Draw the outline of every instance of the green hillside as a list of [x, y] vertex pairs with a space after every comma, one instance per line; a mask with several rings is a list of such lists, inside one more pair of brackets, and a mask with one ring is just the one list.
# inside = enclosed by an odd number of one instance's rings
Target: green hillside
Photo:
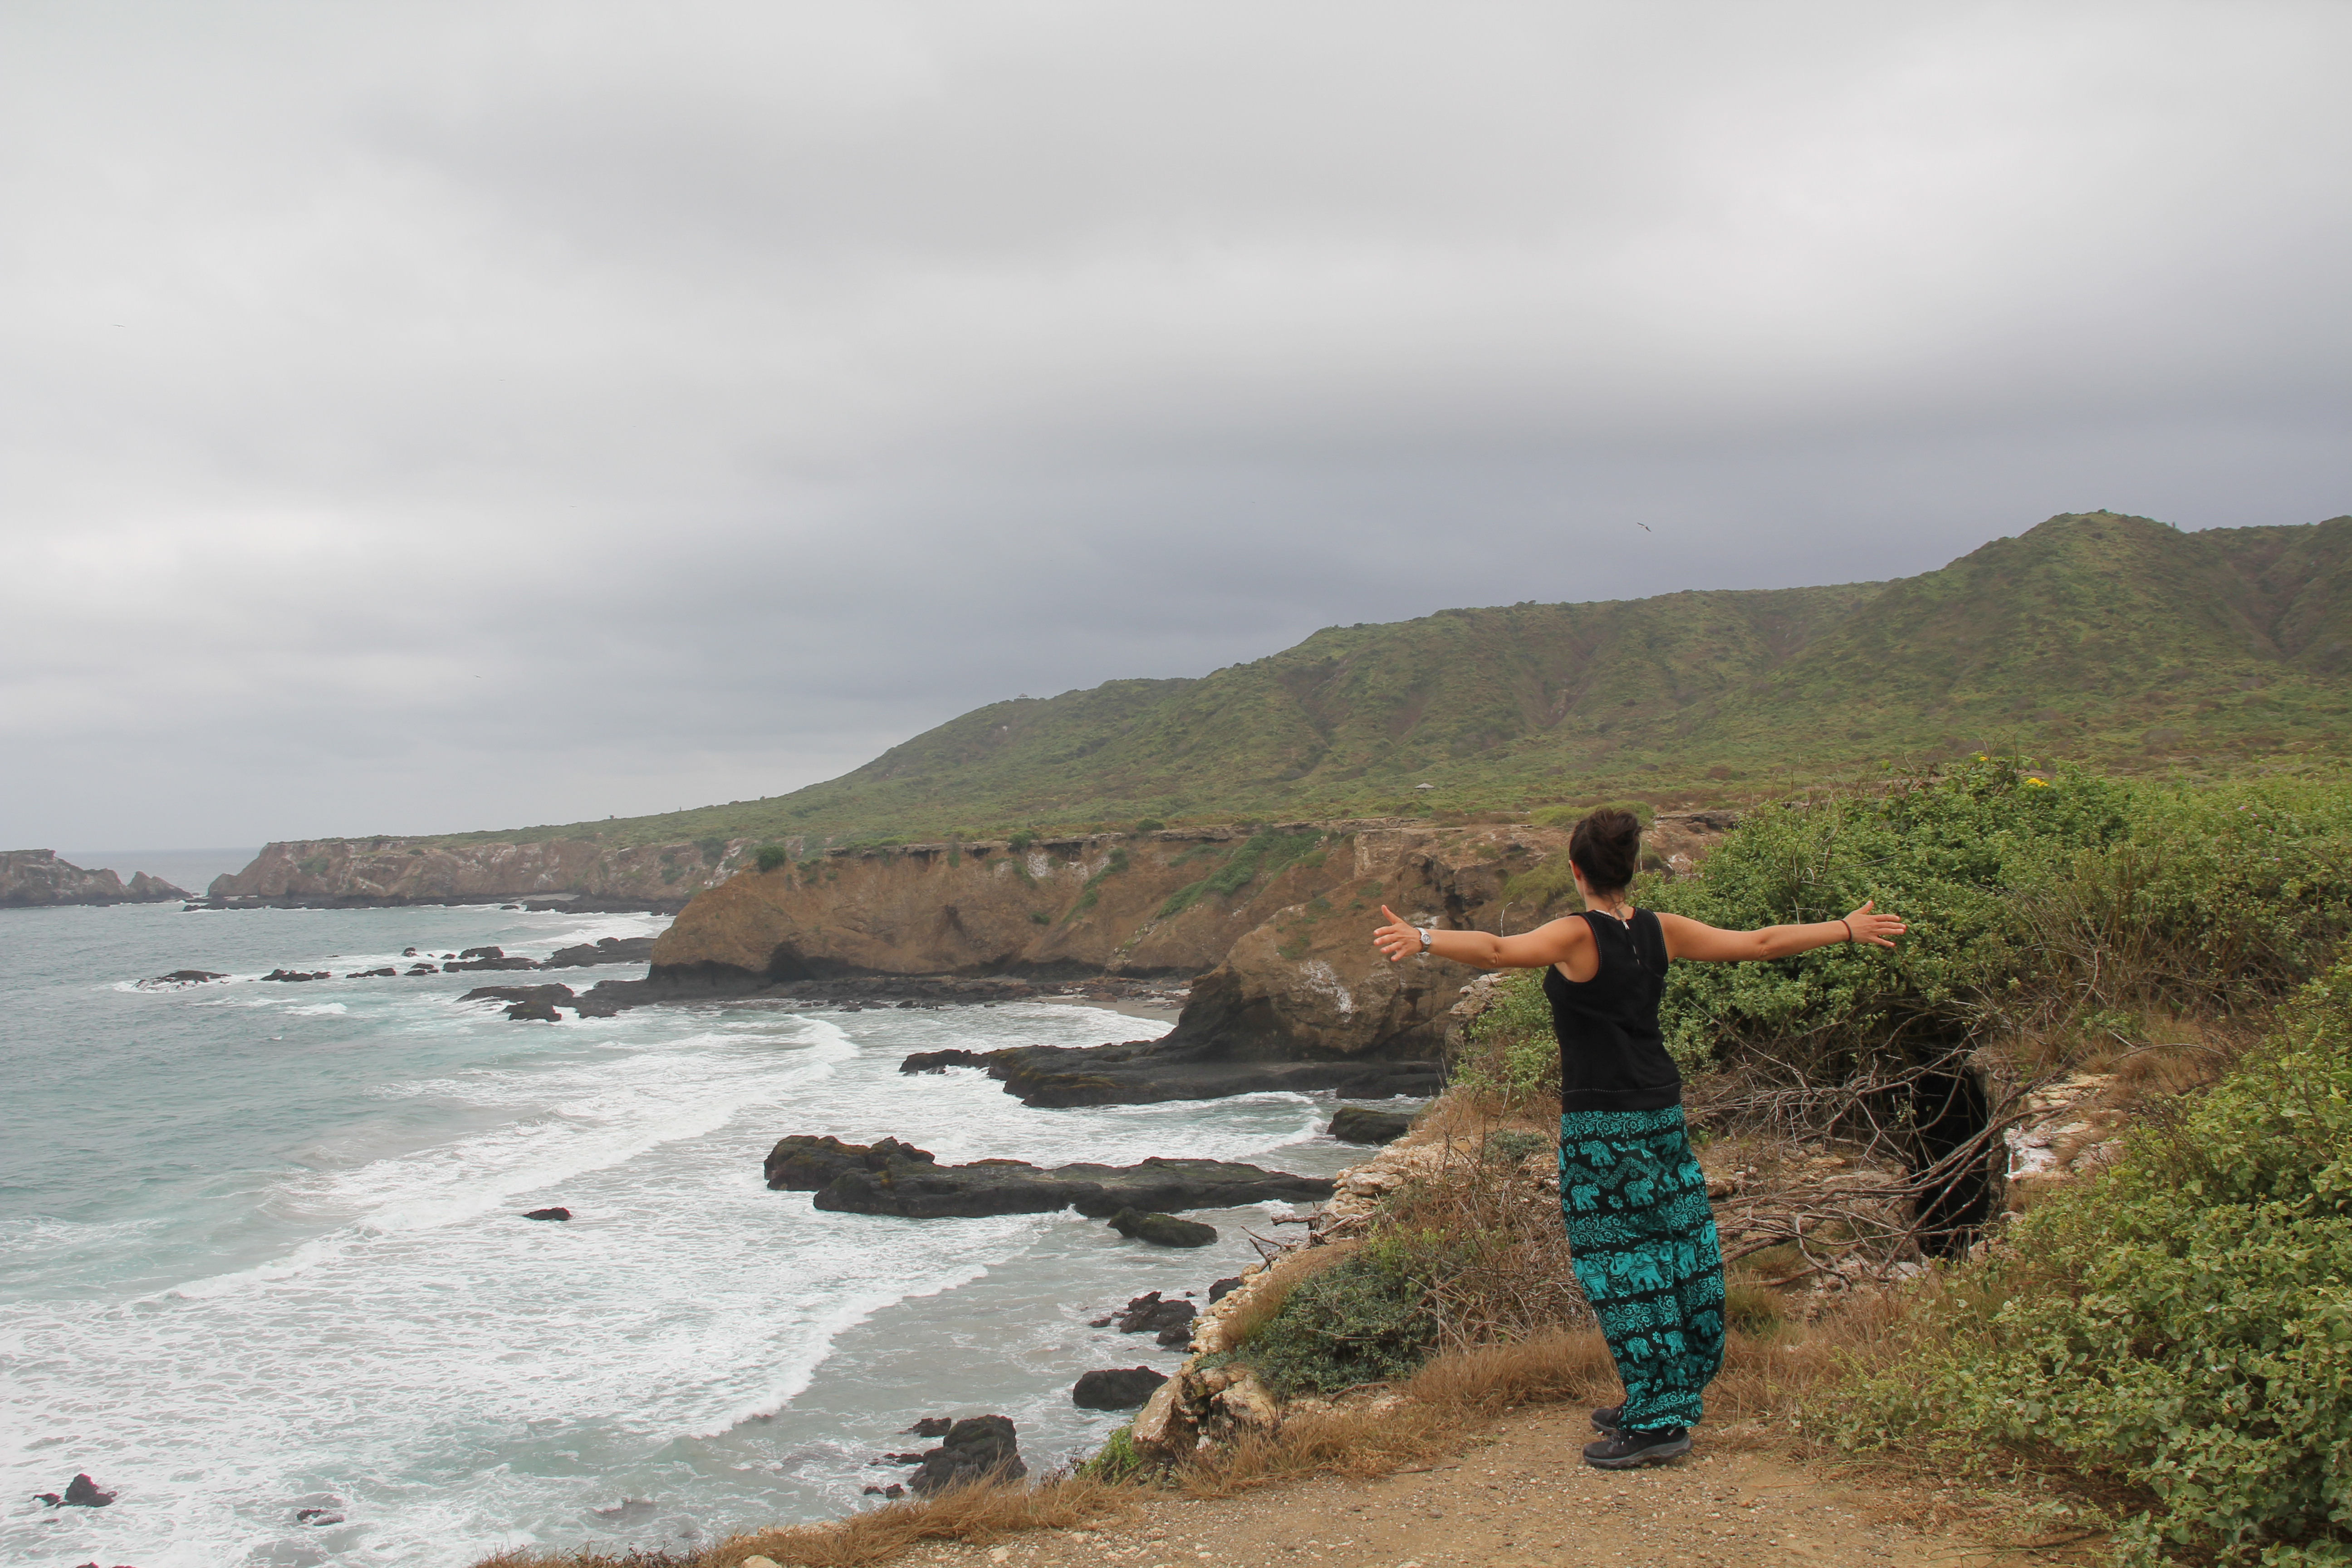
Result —
[[1123, 680], [1049, 699], [996, 702], [909, 740], [849, 774], [779, 797], [647, 817], [454, 837], [455, 840], [595, 836], [620, 844], [733, 836], [836, 841], [1135, 820], [1506, 809], [1608, 793], [1738, 797], [1826, 774], [1993, 747], [2133, 765], [2231, 771], [2275, 755], [2340, 757], [2352, 705], [2352, 516], [2307, 526], [2183, 532], [2147, 519], [2096, 512], [2060, 516], [1926, 574], [1885, 584], [1752, 592], [1688, 592], [1634, 601], [1451, 610], [1409, 622], [1329, 628], [1281, 653], [1196, 679]]

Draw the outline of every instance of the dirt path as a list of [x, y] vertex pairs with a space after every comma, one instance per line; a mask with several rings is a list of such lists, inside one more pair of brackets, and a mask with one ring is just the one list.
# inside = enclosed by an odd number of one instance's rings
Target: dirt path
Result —
[[1788, 1563], [1844, 1568], [1895, 1563], [1999, 1568], [2058, 1561], [2047, 1553], [1995, 1548], [1952, 1527], [1935, 1528], [1933, 1495], [1823, 1479], [1726, 1434], [1671, 1465], [1631, 1472], [1601, 1472], [1581, 1464], [1580, 1447], [1591, 1437], [1582, 1407], [1549, 1406], [1505, 1415], [1457, 1458], [1370, 1482], [1322, 1477], [1211, 1501], [1150, 1501], [1128, 1519], [1097, 1531], [1050, 1531], [992, 1547], [927, 1546], [905, 1561], [970, 1567], [1056, 1568], [1108, 1563], [1144, 1568], [1436, 1568], [1467, 1564], [1508, 1568], [1593, 1563], [1631, 1568], [1751, 1568]]

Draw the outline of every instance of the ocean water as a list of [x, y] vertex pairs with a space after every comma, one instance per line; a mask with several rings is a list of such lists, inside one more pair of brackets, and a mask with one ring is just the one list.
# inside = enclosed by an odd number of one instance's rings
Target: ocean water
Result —
[[[1081, 1371], [1181, 1359], [1087, 1321], [1142, 1290], [1198, 1291], [1255, 1258], [1244, 1228], [1267, 1233], [1267, 1209], [1204, 1212], [1222, 1239], [1197, 1253], [1149, 1248], [1073, 1214], [925, 1221], [818, 1214], [807, 1194], [767, 1192], [760, 1161], [783, 1133], [905, 1137], [951, 1162], [990, 1156], [1126, 1163], [1154, 1154], [1227, 1157], [1327, 1174], [1361, 1156], [1321, 1135], [1332, 1100], [1282, 1093], [1188, 1105], [1027, 1110], [975, 1070], [906, 1077], [896, 1065], [910, 1050], [1148, 1037], [1167, 1022], [1052, 1001], [927, 1011], [805, 1012], [751, 1002], [642, 1008], [608, 1021], [522, 1024], [456, 998], [475, 984], [634, 976], [635, 969], [260, 984], [270, 968], [355, 970], [487, 942], [538, 957], [564, 943], [657, 931], [664, 917], [527, 913], [492, 908], [185, 912], [173, 905], [0, 911], [0, 1562], [177, 1568], [321, 1564], [459, 1565], [507, 1544], [671, 1547], [759, 1524], [835, 1515], [904, 1472], [874, 1463], [919, 1416], [1001, 1412], [1016, 1421], [1033, 1470], [1082, 1457], [1125, 1417], [1076, 1410], [1067, 1389]], [[27, 1500], [85, 1470], [121, 1495], [110, 1509], [55, 1510]], [[138, 980], [184, 967], [229, 972], [227, 984], [142, 990]], [[526, 1222], [523, 1209], [569, 1206], [570, 1224]], [[342, 1523], [298, 1522], [314, 1506]]]

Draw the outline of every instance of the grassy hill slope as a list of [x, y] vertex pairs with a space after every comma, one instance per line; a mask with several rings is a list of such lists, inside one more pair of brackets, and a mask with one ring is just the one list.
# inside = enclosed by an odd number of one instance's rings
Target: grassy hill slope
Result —
[[2280, 751], [2340, 755], [2352, 704], [2352, 516], [2309, 526], [2183, 532], [2145, 519], [2097, 512], [2063, 515], [1923, 575], [1886, 584], [1752, 592], [1688, 592], [1634, 601], [1452, 610], [1409, 622], [1324, 629], [1286, 651], [1195, 679], [1123, 680], [1054, 698], [992, 703], [912, 739], [846, 775], [779, 797], [627, 820], [459, 836], [451, 840], [573, 837], [627, 843], [728, 837], [839, 840], [1158, 818], [1505, 808], [1613, 791], [1754, 793], [1773, 781], [1986, 747], [2015, 747], [2118, 763], [2179, 761], [2225, 767]]

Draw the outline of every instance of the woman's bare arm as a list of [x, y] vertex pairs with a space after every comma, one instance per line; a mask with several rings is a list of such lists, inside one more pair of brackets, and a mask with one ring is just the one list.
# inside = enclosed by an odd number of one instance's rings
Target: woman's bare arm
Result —
[[1896, 944], [1889, 939], [1906, 934], [1908, 926], [1897, 916], [1874, 911], [1873, 900], [1841, 920], [1804, 924], [1778, 925], [1751, 931], [1726, 931], [1675, 914], [1661, 913], [1659, 917], [1670, 958], [1706, 962], [1731, 962], [1778, 958], [1851, 941], [1890, 949]]
[[[1564, 918], [1517, 936], [1505, 937], [1475, 931], [1433, 931], [1427, 952], [1472, 967], [1485, 969], [1534, 969], [1567, 962], [1579, 951], [1591, 948], [1592, 938], [1584, 921]], [[1423, 951], [1421, 929], [1403, 921], [1383, 904], [1382, 912], [1391, 923], [1376, 929], [1373, 939], [1376, 945], [1392, 963]]]

